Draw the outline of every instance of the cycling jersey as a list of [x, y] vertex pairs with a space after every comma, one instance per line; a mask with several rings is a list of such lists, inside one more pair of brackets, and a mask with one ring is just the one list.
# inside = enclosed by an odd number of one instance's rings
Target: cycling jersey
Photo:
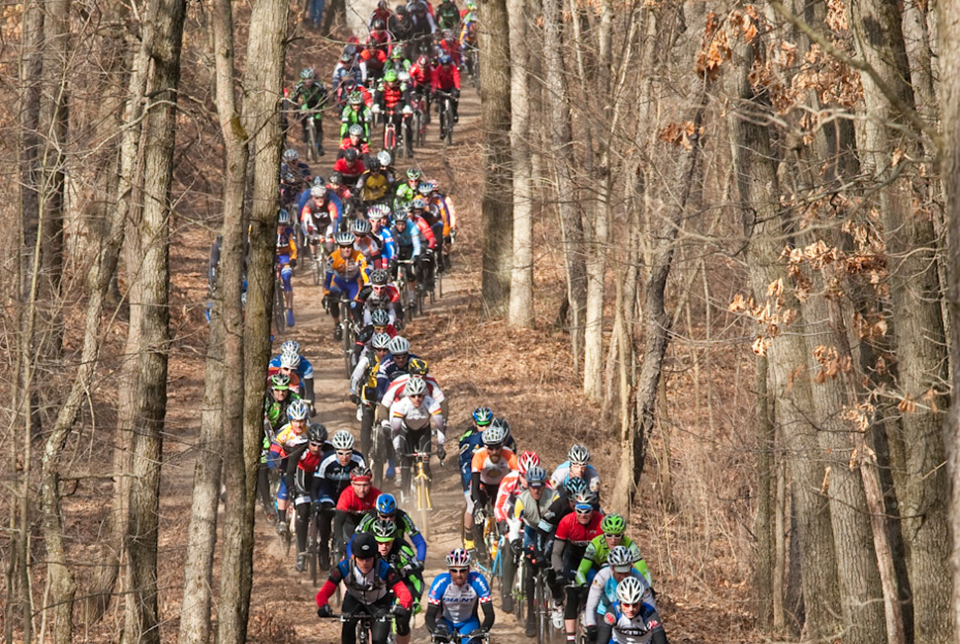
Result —
[[[389, 385], [393, 380], [407, 372], [407, 367], [401, 368], [396, 362], [393, 356], [389, 355], [381, 363], [377, 373], [377, 393], [378, 399], [382, 399]], [[407, 366], [411, 360], [420, 357], [412, 353], [408, 355]]]
[[[403, 389], [410, 378], [410, 374], [404, 374], [391, 381], [384, 394], [381, 399], [381, 404], [389, 408], [396, 402], [398, 398], [402, 398], [403, 394]], [[427, 395], [437, 403], [441, 405], [446, 398], [433, 376], [428, 375], [423, 378], [427, 385]]]
[[344, 511], [351, 514], [360, 514], [368, 510], [375, 508], [377, 497], [381, 494], [380, 490], [375, 487], [371, 486], [367, 495], [362, 500], [357, 496], [352, 485], [349, 485], [340, 495], [335, 508], [339, 511]]
[[354, 249], [362, 254], [366, 259], [368, 265], [376, 268], [380, 267], [381, 244], [379, 238], [373, 235], [367, 235], [357, 238], [354, 244]]
[[629, 619], [620, 611], [619, 602], [613, 605], [612, 612], [614, 616], [613, 635], [613, 642], [620, 644], [648, 644], [653, 640], [654, 630], [662, 630], [659, 615], [654, 611], [649, 611], [645, 604], [641, 604], [641, 609], [635, 617]]
[[404, 429], [415, 431], [428, 430], [432, 421], [437, 427], [437, 441], [439, 446], [443, 446], [445, 439], [443, 429], [443, 422], [440, 404], [427, 395], [419, 406], [415, 406], [409, 397], [404, 397], [394, 402], [390, 409], [391, 424], [394, 436], [400, 435]]
[[392, 236], [399, 250], [412, 249], [412, 253], [408, 250], [410, 257], [414, 258], [418, 257], [421, 253], [420, 233], [418, 227], [407, 219], [401, 231], [397, 223], [390, 230]]
[[[583, 585], [588, 582], [588, 575], [593, 567], [599, 568], [606, 565], [610, 549], [603, 534], [591, 540], [586, 549], [577, 571], [576, 578], [577, 583]], [[628, 537], [624, 536], [620, 544], [633, 552], [636, 560], [633, 567], [644, 577], [648, 585], [652, 585], [652, 580], [647, 566], [636, 543]]]
[[[473, 456], [477, 451], [483, 447], [482, 436], [482, 431], [472, 425], [459, 437], [459, 465], [461, 473], [463, 487], [465, 491], [469, 490], [471, 478], [471, 467]], [[516, 452], [513, 436], [509, 435], [504, 446]]]
[[484, 578], [479, 572], [471, 571], [468, 575], [466, 582], [461, 587], [452, 582], [449, 572], [445, 572], [437, 576], [431, 586], [428, 596], [428, 602], [439, 607], [442, 611], [443, 618], [455, 624], [460, 624], [476, 618], [478, 605], [490, 602], [492, 598], [489, 586]]
[[547, 534], [552, 533], [557, 522], [556, 506], [561, 497], [557, 491], [549, 488], [544, 488], [543, 494], [539, 500], [534, 499], [528, 488], [522, 491], [514, 504], [514, 520], [510, 522], [511, 538], [515, 538], [518, 533], [520, 522], [530, 530], [534, 530]]
[[[458, 78], [456, 87], [459, 88], [459, 67], [462, 63], [462, 57], [459, 42], [455, 40], [453, 42], [445, 40], [440, 42], [439, 46], [442, 55], [444, 53], [450, 56], [452, 63], [451, 67], [457, 70], [457, 78]], [[442, 70], [444, 66], [440, 65], [438, 69]]]
[[420, 234], [426, 242], [427, 248], [432, 249], [436, 248], [436, 238], [429, 224], [421, 217], [415, 217], [411, 216], [410, 220], [416, 223], [418, 229]]
[[499, 522], [507, 520], [516, 499], [524, 488], [519, 470], [514, 471], [512, 470], [504, 476], [499, 485], [497, 497], [494, 503], [494, 517]]
[[350, 393], [354, 395], [361, 395], [367, 402], [376, 402], [375, 398], [376, 384], [376, 373], [380, 363], [374, 351], [370, 349], [371, 350], [362, 352], [351, 375], [350, 386]]
[[306, 426], [298, 433], [289, 422], [280, 429], [271, 446], [271, 455], [278, 459], [285, 458], [290, 449], [307, 441]]
[[368, 170], [360, 179], [360, 196], [362, 201], [376, 201], [386, 198], [389, 187], [389, 183], [386, 176], [383, 172], [378, 172], [374, 173]]
[[264, 421], [269, 424], [271, 432], [277, 432], [287, 421], [286, 410], [293, 401], [300, 399], [300, 396], [293, 392], [289, 393], [286, 399], [279, 401], [273, 399], [272, 394], [268, 392], [266, 395], [264, 409]]
[[367, 263], [363, 253], [352, 249], [345, 255], [342, 248], [337, 248], [329, 257], [327, 275], [331, 277], [334, 276], [343, 280], [353, 281], [359, 278], [366, 282], [366, 277]]
[[277, 232], [276, 239], [276, 254], [281, 264], [285, 264], [297, 259], [297, 249], [294, 228], [287, 226]]
[[311, 197], [300, 210], [301, 226], [307, 235], [318, 235], [332, 238], [339, 215], [338, 209], [330, 195], [332, 194], [327, 190], [326, 197], [319, 199]]
[[[397, 509], [393, 520], [397, 527], [395, 542], [401, 542], [408, 537], [416, 549], [416, 559], [421, 562], [425, 560], [427, 545], [422, 535], [408, 513], [401, 509]], [[355, 533], [373, 532], [373, 524], [380, 516], [375, 509], [366, 512], [359, 521]]]
[[491, 458], [487, 448], [483, 447], [474, 454], [471, 463], [471, 473], [479, 473], [481, 483], [485, 485], [498, 485], [505, 475], [511, 470], [518, 470], [517, 458], [513, 451], [507, 448], [503, 448], [499, 459], [496, 463]]
[[389, 228], [382, 227], [373, 233], [381, 240], [381, 254], [383, 265], [388, 265], [397, 257], [396, 244]]
[[592, 539], [603, 534], [600, 525], [605, 516], [600, 512], [595, 510], [592, 514], [590, 522], [586, 525], [580, 524], [576, 513], [571, 513], [561, 519], [557, 527], [555, 539], [567, 541], [570, 544], [582, 548], [586, 548]]
[[[563, 488], [570, 478], [570, 464], [569, 460], [560, 464], [554, 471], [550, 479], [550, 483], [557, 489]], [[591, 465], [587, 463], [584, 478], [588, 484], [590, 490], [597, 492], [600, 487], [600, 478], [596, 469]]]
[[[458, 68], [456, 64], [445, 66], [441, 65], [435, 68], [431, 81], [433, 91], [443, 91], [448, 92], [453, 89], [460, 89], [460, 76]], [[456, 56], [459, 60], [459, 51]]]
[[342, 581], [346, 589], [346, 593], [365, 605], [372, 604], [382, 599], [391, 591], [395, 594], [399, 604], [409, 609], [412, 604], [412, 596], [402, 581], [396, 569], [383, 559], [377, 558], [370, 572], [364, 575], [356, 565], [354, 558], [350, 557], [338, 563], [332, 571], [328, 580], [316, 595], [316, 602], [319, 607], [325, 606]]
[[318, 489], [315, 495], [316, 499], [333, 504], [339, 499], [343, 491], [350, 487], [350, 472], [357, 467], [365, 466], [364, 458], [359, 451], [354, 450], [347, 465], [341, 465], [337, 459], [335, 453], [327, 454], [321, 461], [315, 473], [315, 485]]
[[[592, 582], [587, 596], [584, 623], [589, 626], [597, 625], [597, 614], [604, 614], [608, 607], [617, 602], [616, 591], [618, 583], [614, 577], [612, 569], [608, 566], [598, 571]], [[643, 593], [642, 601], [649, 610], [656, 610], [652, 593], [646, 579], [634, 568], [628, 575], [637, 579], [648, 589]]]

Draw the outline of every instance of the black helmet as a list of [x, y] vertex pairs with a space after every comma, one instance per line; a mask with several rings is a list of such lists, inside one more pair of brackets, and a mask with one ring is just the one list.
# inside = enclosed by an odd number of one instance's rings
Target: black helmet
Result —
[[311, 423], [308, 428], [308, 441], [315, 443], [322, 443], [326, 441], [328, 436], [328, 430], [323, 424], [317, 423]]
[[368, 167], [369, 170], [373, 171], [377, 171], [381, 169], [381, 164], [379, 160], [374, 158], [369, 161]]
[[374, 558], [378, 553], [376, 538], [371, 533], [365, 532], [355, 536], [352, 545], [352, 551], [355, 558], [364, 559]]
[[386, 285], [389, 279], [389, 274], [387, 270], [383, 269], [375, 269], [370, 273], [369, 280], [371, 284], [376, 285]]
[[344, 152], [344, 157], [346, 161], [351, 163], [356, 161], [359, 155], [358, 151], [354, 148], [349, 148]]

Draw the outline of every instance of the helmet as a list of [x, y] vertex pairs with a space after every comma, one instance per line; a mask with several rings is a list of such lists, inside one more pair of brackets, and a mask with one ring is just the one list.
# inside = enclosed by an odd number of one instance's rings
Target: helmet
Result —
[[578, 494], [588, 490], [588, 485], [584, 479], [577, 477], [569, 477], [564, 483], [564, 489], [569, 498], [573, 499]]
[[501, 446], [506, 438], [506, 431], [501, 424], [493, 423], [482, 431], [482, 440], [485, 446], [491, 447], [496, 446]]
[[442, 65], [448, 65], [452, 63], [452, 61], [451, 57], [447, 54], [442, 54], [439, 58], [439, 63]]
[[501, 427], [504, 433], [504, 443], [508, 440], [510, 436], [510, 426], [508, 422], [505, 418], [495, 418], [491, 424], [491, 426], [496, 426]]
[[289, 148], [284, 151], [283, 156], [283, 160], [288, 163], [296, 162], [299, 158], [299, 155], [296, 149], [292, 148]]
[[[370, 274], [369, 279], [371, 284], [376, 285], [386, 285], [389, 280], [389, 274], [387, 270], [383, 269], [374, 269]], [[364, 221], [367, 224], [368, 228], [370, 224]], [[364, 220], [357, 220], [358, 222]]]
[[426, 201], [423, 199], [418, 197], [411, 201], [411, 209], [416, 210], [418, 209], [423, 210], [426, 206]]
[[598, 499], [597, 494], [588, 489], [586, 490], [577, 492], [573, 497], [573, 500], [576, 506], [589, 506], [592, 508], [596, 503]]
[[299, 365], [301, 360], [300, 355], [294, 352], [285, 351], [280, 354], [280, 364], [281, 368], [296, 369]]
[[372, 477], [372, 472], [370, 468], [363, 466], [359, 466], [350, 471], [350, 477], [352, 481], [370, 481]]
[[294, 183], [296, 180], [296, 176], [291, 172], [286, 172], [283, 177], [284, 182], [290, 184], [290, 183]]
[[373, 204], [367, 208], [367, 216], [369, 220], [377, 219], [389, 216], [390, 212], [389, 206], [385, 204]]
[[367, 165], [367, 169], [371, 171], [376, 171], [381, 169], [381, 162], [376, 158], [372, 158]]
[[405, 4], [398, 4], [395, 9], [395, 13], [399, 16], [403, 16], [407, 14], [408, 10]]
[[362, 137], [364, 133], [363, 127], [357, 124], [349, 125], [348, 132], [348, 136]]
[[620, 514], [612, 513], [605, 516], [601, 523], [601, 529], [604, 534], [617, 535], [623, 535], [626, 529], [626, 523], [624, 519]]
[[287, 352], [291, 352], [299, 354], [301, 348], [298, 342], [294, 340], [287, 340], [281, 344], [280, 349], [281, 353]]
[[340, 450], [352, 450], [355, 444], [355, 439], [349, 431], [343, 430], [338, 430], [333, 436], [331, 441], [335, 449]]
[[641, 601], [645, 590], [644, 585], [636, 577], [627, 577], [620, 582], [616, 589], [616, 594], [618, 599], [621, 603], [636, 604]]
[[372, 532], [375, 538], [378, 543], [384, 543], [392, 541], [396, 538], [397, 530], [397, 525], [394, 521], [387, 519], [378, 519], [373, 522]]
[[428, 196], [432, 192], [432, 188], [429, 182], [425, 181], [419, 183], [417, 189], [420, 194], [424, 196]]
[[373, 21], [372, 26], [374, 30], [384, 29], [385, 28], [385, 24], [383, 20], [379, 18], [378, 18]]
[[410, 343], [403, 337], [398, 335], [392, 339], [389, 346], [390, 352], [394, 355], [404, 355], [409, 353], [410, 349]]
[[430, 188], [431, 192], [438, 192], [440, 187], [439, 181], [436, 179], [431, 179], [426, 181]]
[[577, 444], [572, 447], [568, 453], [568, 459], [571, 465], [586, 465], [590, 460], [590, 454], [587, 448]]
[[426, 67], [429, 63], [429, 57], [425, 55], [420, 55], [417, 61], [417, 64], [421, 67]]
[[278, 390], [289, 390], [290, 379], [288, 375], [277, 373], [271, 377], [271, 389]]
[[378, 513], [384, 515], [393, 515], [397, 510], [397, 503], [395, 497], [389, 493], [381, 493], [376, 500], [376, 508]]
[[353, 233], [349, 232], [339, 232], [335, 237], [335, 241], [337, 245], [342, 246], [352, 246], [355, 241], [355, 237]]
[[340, 57], [340, 61], [344, 63], [348, 63], [352, 61], [353, 59], [353, 55], [349, 53], [345, 52], [343, 52]]
[[314, 78], [315, 74], [314, 68], [308, 67], [303, 69], [300, 73], [300, 78], [305, 80]]
[[372, 339], [372, 345], [374, 349], [386, 349], [391, 339], [389, 335], [385, 333], [375, 333]]
[[385, 72], [382, 80], [386, 83], [393, 83], [398, 81], [397, 71], [391, 69]]
[[358, 159], [359, 153], [355, 148], [349, 148], [345, 151], [344, 156], [345, 160], [349, 163], [353, 163]]
[[367, 533], [361, 533], [354, 538], [351, 547], [354, 558], [365, 559], [376, 558], [378, 553], [376, 538], [373, 534]]
[[322, 443], [326, 441], [328, 437], [328, 430], [323, 424], [317, 423], [313, 423], [309, 425], [307, 434], [309, 442]]
[[425, 2], [419, 1], [415, 3], [414, 7], [415, 11], [416, 11], [421, 13], [426, 11], [427, 10], [427, 6]]
[[446, 557], [446, 565], [449, 567], [463, 567], [471, 565], [471, 556], [469, 552], [462, 548], [456, 548], [448, 553]]
[[326, 193], [326, 189], [321, 186], [313, 186], [310, 191], [310, 196], [316, 199], [320, 199], [324, 197]]
[[525, 476], [528, 486], [533, 487], [541, 487], [546, 483], [547, 477], [547, 473], [545, 469], [539, 465], [534, 465], [527, 468]]
[[627, 566], [632, 566], [636, 559], [635, 553], [629, 548], [622, 545], [618, 545], [611, 549], [608, 555], [607, 562], [612, 568]]
[[375, 309], [371, 315], [371, 322], [373, 326], [385, 327], [390, 323], [389, 314], [385, 310], [377, 308], [379, 309]]
[[409, 213], [407, 209], [403, 207], [403, 209], [398, 210], [394, 213], [394, 217], [395, 223], [402, 222], [407, 222], [409, 217]]
[[407, 382], [404, 388], [404, 396], [409, 397], [420, 395], [424, 395], [426, 391], [426, 382], [419, 378], [410, 378]]
[[286, 224], [290, 223], [290, 216], [289, 212], [285, 209], [280, 209], [278, 215], [278, 224]]
[[401, 47], [394, 47], [394, 49], [392, 50], [390, 58], [394, 60], [404, 60], [404, 53]]
[[447, 30], [443, 30], [442, 34], [442, 38], [445, 40], [452, 40], [454, 37], [453, 31], [448, 29]]
[[414, 376], [426, 376], [429, 371], [429, 366], [425, 361], [419, 358], [410, 359], [408, 366], [408, 372]]
[[540, 465], [540, 459], [537, 453], [532, 451], [524, 451], [518, 460], [519, 471], [521, 475], [525, 474], [531, 466]]
[[309, 408], [301, 399], [296, 399], [287, 407], [287, 415], [290, 420], [293, 421], [305, 420], [309, 413]]
[[412, 181], [417, 180], [423, 175], [420, 170], [412, 167], [407, 169], [406, 174], [407, 178]]
[[353, 223], [352, 228], [354, 236], [364, 236], [369, 234], [371, 230], [370, 222], [361, 218], [357, 218]]
[[331, 173], [329, 177], [328, 182], [331, 186], [337, 186], [341, 184], [342, 180], [341, 174], [335, 171]]
[[392, 161], [392, 156], [388, 151], [384, 150], [378, 153], [376, 157], [382, 167], [386, 167], [391, 165]]
[[493, 417], [492, 411], [486, 406], [476, 408], [472, 413], [472, 417], [477, 426], [484, 427], [492, 423]]
[[317, 174], [313, 178], [311, 182], [313, 186], [323, 187], [326, 183], [321, 175]]
[[348, 101], [350, 105], [359, 105], [363, 103], [363, 99], [362, 94], [358, 91], [353, 91], [349, 96]]

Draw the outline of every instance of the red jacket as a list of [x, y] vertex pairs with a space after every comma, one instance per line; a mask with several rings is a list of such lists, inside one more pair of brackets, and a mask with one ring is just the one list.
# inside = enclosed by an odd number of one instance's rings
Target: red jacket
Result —
[[436, 245], [436, 239], [428, 223], [421, 217], [413, 217], [413, 219], [417, 225], [421, 233], [426, 240], [429, 249], [435, 249]]
[[460, 90], [460, 76], [458, 67], [454, 64], [447, 66], [441, 65], [435, 68], [431, 82], [432, 87], [434, 91], [440, 90], [444, 91], [448, 91], [454, 88]]
[[351, 166], [347, 164], [346, 158], [340, 158], [334, 163], [333, 170], [340, 173], [344, 177], [354, 178], [355, 179], [362, 175], [366, 169], [364, 163], [359, 159]]
[[435, 74], [435, 68], [428, 63], [426, 66], [420, 66], [419, 64], [415, 64], [410, 67], [408, 71], [410, 79], [414, 87], [424, 85], [428, 86], [432, 84], [432, 79]]
[[462, 61], [462, 57], [459, 44], [456, 40], [452, 42], [446, 40], [440, 42], [440, 46], [442, 53], [448, 54], [451, 58], [455, 66], [459, 66]]

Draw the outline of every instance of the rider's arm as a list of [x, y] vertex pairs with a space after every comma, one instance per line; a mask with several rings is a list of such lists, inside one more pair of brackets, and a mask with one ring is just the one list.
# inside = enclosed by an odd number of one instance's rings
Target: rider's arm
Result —
[[328, 579], [318, 592], [315, 598], [318, 607], [324, 607], [336, 590], [343, 577], [339, 563], [332, 570]]
[[495, 618], [493, 603], [489, 601], [481, 604], [483, 615], [483, 620], [481, 624], [481, 629], [485, 632], [489, 632], [494, 624]]
[[563, 553], [567, 543], [567, 541], [557, 536], [554, 542], [553, 547], [551, 561], [551, 566], [558, 575], [562, 574], [563, 570]]
[[425, 617], [425, 625], [428, 631], [432, 634], [436, 629], [437, 625], [436, 621], [439, 608], [438, 604], [429, 603]]
[[601, 570], [595, 577], [589, 589], [586, 601], [586, 606], [584, 616], [584, 623], [588, 626], [595, 626], [597, 609], [606, 584], [607, 576]]
[[587, 584], [587, 575], [596, 562], [597, 554], [595, 543], [591, 541], [586, 550], [578, 566], [575, 576], [575, 583], [582, 586]]
[[[419, 233], [415, 230], [411, 230], [410, 236], [412, 243], [413, 247], [413, 251], [411, 257], [415, 258], [421, 255], [421, 245], [419, 237]], [[408, 221], [408, 226], [412, 226], [417, 227], [416, 223]]]

